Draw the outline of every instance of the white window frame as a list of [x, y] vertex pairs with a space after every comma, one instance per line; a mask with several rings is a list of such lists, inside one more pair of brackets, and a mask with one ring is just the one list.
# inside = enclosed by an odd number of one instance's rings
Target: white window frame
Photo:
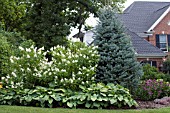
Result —
[[[168, 52], [168, 43], [167, 34], [159, 34], [159, 44], [161, 44], [160, 37], [162, 35], [164, 35], [166, 38], [166, 48], [161, 48], [160, 46], [160, 49], [164, 52]], [[166, 49], [166, 51], [163, 51], [163, 49]], [[164, 43], [163, 42], [163, 44], [164, 44]]]

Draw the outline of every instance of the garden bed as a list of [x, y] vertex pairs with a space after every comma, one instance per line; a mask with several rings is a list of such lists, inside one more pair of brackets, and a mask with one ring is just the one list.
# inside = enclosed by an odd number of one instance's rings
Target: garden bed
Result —
[[138, 105], [137, 109], [153, 109], [165, 107], [169, 107], [170, 105], [170, 103], [169, 103], [165, 105], [161, 104], [158, 104], [153, 101], [146, 101], [136, 100], [139, 106]]

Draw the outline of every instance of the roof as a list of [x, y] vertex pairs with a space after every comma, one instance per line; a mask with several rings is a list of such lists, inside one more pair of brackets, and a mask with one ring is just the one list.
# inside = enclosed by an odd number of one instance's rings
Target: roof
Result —
[[161, 17], [161, 16], [170, 6], [170, 2], [156, 2], [140, 1], [135, 1], [121, 14], [119, 18], [128, 29], [136, 33], [142, 33], [149, 30], [148, 29]]
[[140, 37], [135, 33], [127, 29], [126, 32], [127, 34], [131, 36], [131, 40], [134, 48], [137, 53], [137, 56], [140, 57], [162, 57], [167, 55], [161, 50], [150, 43], [144, 39]]

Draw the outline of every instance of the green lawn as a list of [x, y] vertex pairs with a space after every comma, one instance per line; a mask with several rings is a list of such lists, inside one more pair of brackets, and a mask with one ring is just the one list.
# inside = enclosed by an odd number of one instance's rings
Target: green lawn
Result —
[[0, 105], [0, 113], [170, 113], [170, 107], [168, 108], [155, 109], [153, 110], [154, 109], [146, 110], [95, 110], [89, 109], [91, 110], [85, 109], [69, 109], [53, 108], [42, 108], [32, 107], [28, 107], [12, 106], [4, 106]]

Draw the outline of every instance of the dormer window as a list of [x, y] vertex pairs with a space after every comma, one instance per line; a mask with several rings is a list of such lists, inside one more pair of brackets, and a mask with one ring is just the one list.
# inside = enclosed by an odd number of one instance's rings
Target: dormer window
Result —
[[157, 34], [156, 37], [156, 46], [162, 50], [162, 51], [167, 52], [168, 52], [168, 48], [170, 44], [170, 35], [162, 34]]

